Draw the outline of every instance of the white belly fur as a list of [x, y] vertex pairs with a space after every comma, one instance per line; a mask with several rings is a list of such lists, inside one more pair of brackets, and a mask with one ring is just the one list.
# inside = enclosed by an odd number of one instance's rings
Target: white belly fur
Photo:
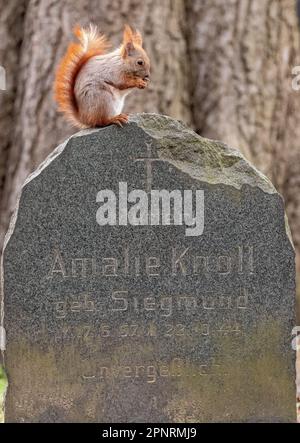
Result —
[[114, 115], [117, 115], [121, 113], [124, 105], [125, 97], [133, 90], [131, 89], [119, 90], [115, 88], [111, 87], [114, 99]]

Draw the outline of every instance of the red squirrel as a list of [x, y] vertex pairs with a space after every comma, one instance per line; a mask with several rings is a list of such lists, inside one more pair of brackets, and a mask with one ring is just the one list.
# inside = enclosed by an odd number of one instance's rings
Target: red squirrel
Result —
[[150, 77], [150, 60], [142, 46], [142, 37], [140, 32], [133, 30], [126, 24], [121, 46], [112, 52], [106, 52], [110, 45], [106, 37], [100, 34], [95, 26], [91, 25], [88, 29], [77, 27], [73, 31], [80, 43], [71, 43], [57, 70], [54, 87], [55, 91], [55, 98], [59, 106], [59, 110], [76, 126], [81, 128], [100, 127], [115, 124], [121, 126], [128, 122], [128, 115], [122, 113], [125, 97], [135, 88], [143, 89], [147, 87]]

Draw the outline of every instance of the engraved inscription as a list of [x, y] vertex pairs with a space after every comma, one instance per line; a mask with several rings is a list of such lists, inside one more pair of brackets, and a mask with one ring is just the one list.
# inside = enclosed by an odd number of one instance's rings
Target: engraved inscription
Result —
[[[193, 246], [183, 246], [171, 247], [162, 255], [149, 249], [147, 254], [136, 253], [129, 245], [112, 254], [110, 251], [99, 256], [74, 257], [68, 258], [61, 248], [56, 248], [49, 259], [48, 284], [76, 279], [86, 282], [97, 279], [114, 279], [115, 284], [113, 290], [104, 285], [103, 289], [73, 293], [62, 287], [59, 294], [55, 288], [47, 305], [50, 312], [58, 322], [54, 337], [56, 343], [62, 346], [74, 346], [93, 356], [106, 351], [108, 346], [147, 345], [156, 346], [167, 342], [173, 355], [179, 344], [183, 344], [188, 348], [196, 342], [198, 346], [208, 347], [212, 343], [219, 343], [226, 337], [233, 339], [243, 336], [247, 332], [244, 320], [249, 310], [253, 308], [252, 290], [244, 282], [244, 277], [251, 277], [255, 272], [255, 261], [256, 253], [252, 245], [238, 245], [230, 250], [211, 253], [194, 251]], [[203, 355], [196, 365], [178, 356], [169, 361], [152, 363], [147, 360], [136, 364], [129, 357], [128, 364], [120, 364], [109, 362], [105, 363], [93, 358], [87, 360], [89, 369], [78, 373], [82, 382], [96, 382], [130, 380], [148, 384], [155, 384], [159, 379], [180, 377], [187, 374], [192, 377], [223, 374], [222, 362], [215, 363], [212, 355]], [[154, 279], [163, 276], [188, 279], [195, 276], [198, 280], [227, 282], [226, 278], [234, 276], [237, 280], [234, 291], [218, 285], [218, 290], [208, 290], [206, 285], [200, 284], [186, 292], [165, 291], [140, 293], [132, 289], [130, 284], [118, 284], [118, 277], [134, 277]], [[80, 322], [74, 325], [75, 319]]]
[[162, 363], [152, 362], [154, 364], [144, 363], [133, 365], [113, 365], [109, 364], [105, 365], [98, 364], [93, 373], [82, 374], [81, 378], [86, 381], [122, 380], [131, 379], [139, 380], [151, 384], [153, 384], [157, 382], [159, 378], [180, 378], [184, 376], [192, 377], [224, 374], [224, 370], [219, 362], [218, 363], [211, 359], [211, 361], [200, 361], [193, 371], [188, 371], [185, 369], [190, 367], [190, 363], [189, 359], [184, 359], [175, 357], [171, 361]]
[[118, 256], [107, 255], [103, 257], [65, 258], [63, 252], [58, 248], [53, 250], [52, 257], [49, 258], [49, 271], [47, 277], [51, 279], [60, 277], [65, 278], [80, 278], [84, 279], [98, 277], [137, 276], [142, 275], [148, 277], [157, 277], [165, 275], [176, 276], [203, 275], [207, 278], [213, 276], [226, 276], [234, 274], [241, 275], [250, 275], [254, 273], [254, 250], [253, 246], [238, 246], [226, 254], [218, 254], [200, 255], [194, 252], [191, 247], [182, 247], [170, 248], [167, 260], [153, 254], [145, 255], [137, 255], [127, 247], [120, 251]]
[[89, 325], [63, 327], [60, 331], [55, 333], [55, 341], [58, 343], [71, 342], [75, 342], [87, 345], [95, 345], [102, 342], [108, 337], [121, 340], [133, 338], [146, 338], [171, 339], [195, 337], [199, 340], [215, 336], [239, 335], [244, 333], [243, 327], [241, 323], [230, 320], [222, 320], [224, 321], [205, 323], [200, 321], [186, 324], [174, 323], [163, 323], [161, 324], [153, 322], [139, 323], [131, 323], [121, 324], [117, 327], [113, 327], [107, 323], [100, 323], [96, 328]]
[[53, 302], [53, 311], [56, 318], [65, 318], [72, 314], [79, 313], [90, 313], [92, 314], [101, 313], [103, 317], [115, 312], [124, 312], [128, 311], [137, 313], [146, 312], [158, 313], [163, 317], [170, 317], [176, 312], [181, 312], [188, 314], [201, 310], [205, 311], [222, 310], [220, 311], [247, 310], [250, 306], [250, 298], [247, 290], [242, 287], [239, 294], [235, 296], [229, 295], [205, 294], [200, 293], [194, 296], [186, 295], [163, 295], [159, 297], [155, 297], [150, 294], [144, 297], [131, 294], [128, 290], [122, 290], [114, 291], [106, 298], [102, 292], [101, 297], [94, 295], [85, 293], [78, 295], [71, 295], [62, 297], [61, 299]]

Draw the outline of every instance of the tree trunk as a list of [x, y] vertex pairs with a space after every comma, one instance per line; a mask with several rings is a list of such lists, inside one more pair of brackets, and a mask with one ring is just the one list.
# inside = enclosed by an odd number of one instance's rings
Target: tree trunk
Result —
[[23, 36], [23, 22], [25, 7], [25, 1], [19, 0], [11, 0], [9, 3], [4, 0], [0, 0], [0, 66], [5, 67], [6, 75], [6, 91], [0, 91], [0, 132], [1, 136], [0, 140], [0, 202], [2, 201], [3, 189], [6, 176], [6, 169], [8, 166], [8, 158], [11, 145], [14, 127], [14, 101], [16, 97], [16, 92], [18, 73], [20, 46]]

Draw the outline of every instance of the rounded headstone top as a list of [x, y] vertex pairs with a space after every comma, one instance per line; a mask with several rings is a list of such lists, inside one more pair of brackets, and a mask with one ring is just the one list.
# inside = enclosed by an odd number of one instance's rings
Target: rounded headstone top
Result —
[[[105, 137], [109, 140], [117, 140], [121, 138], [121, 142], [125, 141], [129, 144], [131, 139], [135, 139], [137, 130], [141, 130], [155, 142], [158, 158], [166, 161], [195, 180], [213, 185], [223, 185], [232, 187], [239, 190], [244, 186], [248, 186], [258, 188], [265, 193], [279, 195], [271, 181], [248, 161], [241, 152], [220, 141], [203, 138], [182, 122], [168, 116], [152, 113], [141, 113], [130, 116], [130, 121], [125, 127], [121, 128], [115, 125], [102, 128], [86, 129], [76, 133], [69, 138], [55, 149], [26, 180], [23, 187], [36, 177], [55, 159], [62, 154], [71, 141], [76, 142], [76, 138], [96, 136], [100, 138]], [[16, 212], [12, 219], [4, 244], [5, 246], [15, 223]], [[287, 218], [285, 215], [286, 231], [292, 245], [292, 238]]]

